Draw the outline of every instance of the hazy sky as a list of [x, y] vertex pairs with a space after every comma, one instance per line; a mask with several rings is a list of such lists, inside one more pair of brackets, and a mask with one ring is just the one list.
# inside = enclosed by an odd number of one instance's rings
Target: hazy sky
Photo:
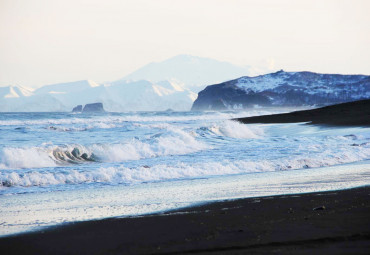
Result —
[[304, 70], [333, 73], [355, 73], [370, 74], [370, 1], [352, 0], [345, 1], [337, 0], [293, 0], [289, 1], [271, 0], [223, 0], [100, 0], [0, 0], [0, 86], [15, 84], [36, 87], [47, 84], [85, 79], [90, 79], [100, 82], [114, 80], [122, 77], [149, 62], [160, 61], [179, 54], [188, 54], [226, 61], [239, 65], [261, 66], [266, 65], [290, 71]]

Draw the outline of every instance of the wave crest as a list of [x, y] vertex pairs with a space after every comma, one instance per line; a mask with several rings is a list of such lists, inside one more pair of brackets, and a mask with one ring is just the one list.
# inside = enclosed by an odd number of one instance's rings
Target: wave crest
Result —
[[124, 166], [110, 167], [101, 167], [97, 169], [86, 171], [79, 171], [72, 169], [55, 170], [57, 172], [44, 172], [30, 171], [26, 172], [12, 171], [6, 171], [0, 172], [0, 186], [21, 186], [25, 187], [64, 184], [94, 183], [94, 182], [114, 184], [122, 183], [129, 184], [170, 180], [174, 179], [201, 178], [212, 176], [275, 171], [295, 170], [298, 169], [324, 167], [355, 162], [363, 160], [368, 160], [370, 157], [370, 148], [366, 147], [352, 147], [352, 150], [341, 151], [335, 154], [329, 153], [314, 157], [296, 157], [283, 159], [255, 161], [241, 160], [236, 161], [208, 162], [200, 162], [192, 164], [178, 163], [173, 165], [163, 164], [130, 168]]
[[211, 126], [200, 128], [202, 130], [206, 130], [212, 134], [220, 136], [231, 137], [229, 138], [246, 139], [253, 139], [261, 137], [264, 133], [262, 128], [255, 125], [246, 125], [235, 121], [228, 120], [217, 124], [212, 124]]
[[121, 162], [127, 160], [137, 160], [147, 158], [169, 155], [181, 155], [196, 152], [208, 148], [207, 145], [197, 140], [192, 133], [188, 133], [182, 130], [173, 128], [170, 133], [155, 135], [144, 141], [133, 139], [125, 143], [109, 144], [94, 144], [86, 146], [80, 145], [46, 146], [41, 147], [19, 148], [8, 147], [0, 149], [0, 168], [9, 169], [37, 168], [48, 167], [54, 167], [60, 165], [94, 162]]

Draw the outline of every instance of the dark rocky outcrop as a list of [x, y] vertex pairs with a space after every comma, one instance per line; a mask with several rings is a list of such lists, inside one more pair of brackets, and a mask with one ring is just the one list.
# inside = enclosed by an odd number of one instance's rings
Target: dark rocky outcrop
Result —
[[94, 103], [90, 104], [86, 104], [83, 108], [82, 105], [79, 105], [73, 108], [72, 112], [105, 112], [104, 108], [102, 103]]
[[322, 106], [341, 103], [370, 98], [370, 76], [362, 75], [321, 74], [310, 72], [289, 72], [279, 71], [279, 72], [253, 77], [244, 77], [214, 85], [207, 86], [205, 89], [198, 93], [198, 97], [193, 104], [192, 111], [213, 110], [239, 110], [255, 106], [307, 106], [311, 105]]
[[82, 112], [105, 112], [104, 107], [103, 109], [103, 104], [101, 103], [94, 103], [90, 104], [86, 104], [85, 107], [84, 107]]
[[311, 124], [337, 125], [342, 126], [370, 126], [370, 99], [366, 100], [363, 100], [333, 105], [310, 110], [298, 111], [288, 113], [268, 115], [250, 117], [234, 119], [235, 120], [245, 124], [262, 123], [288, 123], [307, 122]]
[[74, 107], [72, 111], [73, 112], [82, 112], [83, 108], [82, 109], [82, 105], [77, 105], [79, 106]]

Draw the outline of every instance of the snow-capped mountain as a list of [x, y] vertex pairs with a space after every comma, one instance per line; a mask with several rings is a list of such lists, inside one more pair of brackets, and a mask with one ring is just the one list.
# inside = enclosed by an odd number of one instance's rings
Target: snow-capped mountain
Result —
[[106, 111], [163, 111], [169, 109], [177, 111], [219, 109], [238, 109], [248, 107], [252, 105], [271, 106], [283, 106], [325, 104], [336, 103], [369, 98], [369, 76], [359, 75], [343, 75], [321, 74], [306, 72], [279, 72], [253, 77], [244, 76], [238, 79], [207, 87], [197, 95], [194, 91], [198, 90], [208, 84], [222, 81], [247, 74], [248, 70], [225, 62], [185, 55], [180, 55], [159, 63], [152, 63], [117, 81], [101, 84], [88, 80], [47, 85], [35, 90], [21, 86], [0, 87], [0, 111], [4, 112], [51, 111], [71, 111], [75, 106], [98, 102], [102, 102]]
[[17, 111], [22, 112], [68, 111], [77, 105], [83, 105], [96, 102], [102, 102], [106, 111], [161, 111], [171, 109], [181, 111], [186, 111], [190, 109], [192, 104], [196, 98], [196, 93], [189, 91], [167, 81], [163, 81], [156, 84], [145, 80], [132, 82], [124, 81], [101, 85], [89, 80], [83, 80], [74, 82], [48, 85], [34, 91], [21, 87], [17, 87], [13, 86], [0, 88], [0, 111], [7, 112]]
[[205, 84], [223, 81], [237, 76], [249, 74], [246, 68], [238, 67], [228, 63], [214, 60], [186, 55], [180, 55], [158, 63], [151, 63], [119, 80], [102, 85], [90, 80], [62, 83], [47, 85], [35, 90], [19, 86], [0, 87], [0, 111], [70, 111], [75, 105], [86, 104], [96, 102], [102, 102], [107, 111], [157, 111], [169, 109], [178, 110], [189, 110], [197, 96], [196, 92], [204, 88]]
[[172, 84], [168, 82], [156, 83], [144, 80], [129, 82], [127, 81], [115, 82], [110, 85], [105, 87], [110, 94], [110, 98], [114, 103], [110, 107], [108, 103], [106, 107], [107, 111], [111, 108], [115, 111], [161, 111], [169, 109], [180, 111], [186, 111], [190, 109], [192, 104], [196, 98], [197, 94], [186, 89], [179, 88], [176, 84]]
[[192, 106], [192, 110], [211, 110], [242, 109], [255, 105], [264, 106], [293, 106], [316, 105], [326, 105], [357, 100], [370, 98], [370, 76], [361, 75], [322, 74], [310, 72], [286, 72], [282, 71], [269, 74], [252, 77], [245, 77], [206, 87], [203, 91], [199, 92], [198, 97]]
[[82, 80], [80, 81], [71, 82], [65, 83], [60, 83], [56, 84], [46, 85], [40, 88], [35, 91], [36, 94], [43, 94], [47, 93], [52, 94], [62, 94], [75, 93], [88, 89], [100, 86], [99, 84], [93, 81], [89, 80]]
[[34, 90], [19, 86], [15, 86], [0, 88], [0, 111], [71, 111], [73, 107], [90, 103], [99, 102], [104, 103], [104, 108], [108, 111], [158, 111], [170, 109], [180, 111], [185, 111], [189, 110], [197, 96], [196, 92], [204, 88], [207, 83], [219, 82], [239, 76], [248, 74], [248, 70], [244, 68], [235, 66], [231, 64], [214, 60], [186, 55], [180, 55], [158, 63], [151, 63], [119, 80], [104, 84], [99, 84], [90, 80], [85, 80], [79, 81], [46, 85], [38, 89]]
[[21, 97], [30, 96], [33, 94], [34, 90], [34, 89], [21, 86], [9, 86], [5, 87], [0, 87], [0, 98], [17, 98]]
[[247, 68], [236, 66], [227, 62], [223, 62], [211, 59], [187, 55], [179, 55], [161, 62], [153, 62], [122, 78], [120, 81], [125, 80], [148, 80], [155, 83], [166, 81], [177, 84], [182, 87], [197, 92], [203, 89], [208, 84], [212, 84], [221, 82], [245, 75], [250, 75], [249, 69]]

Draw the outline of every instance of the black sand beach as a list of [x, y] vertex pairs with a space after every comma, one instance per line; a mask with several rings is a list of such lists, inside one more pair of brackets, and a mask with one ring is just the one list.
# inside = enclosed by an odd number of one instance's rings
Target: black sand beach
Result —
[[133, 218], [116, 218], [101, 220], [75, 223], [48, 229], [43, 231], [2, 238], [0, 240], [0, 248], [1, 254], [226, 254], [264, 254], [268, 253], [285, 254], [370, 254], [370, 186], [347, 190], [303, 194], [241, 199], [207, 204], [165, 213]]
[[370, 100], [361, 100], [352, 102], [333, 105], [325, 107], [310, 110], [296, 111], [290, 113], [268, 115], [233, 119], [246, 124], [259, 123], [285, 123], [308, 122], [311, 124], [337, 125], [342, 126], [370, 126]]
[[[72, 223], [35, 232], [0, 238], [0, 254], [247, 254], [370, 254], [370, 186], [348, 190], [241, 199], [211, 203], [159, 214], [127, 218], [113, 218], [101, 220]], [[275, 123], [308, 122], [315, 124], [340, 125], [370, 125], [370, 99], [311, 110], [282, 114], [236, 119], [244, 123]]]

